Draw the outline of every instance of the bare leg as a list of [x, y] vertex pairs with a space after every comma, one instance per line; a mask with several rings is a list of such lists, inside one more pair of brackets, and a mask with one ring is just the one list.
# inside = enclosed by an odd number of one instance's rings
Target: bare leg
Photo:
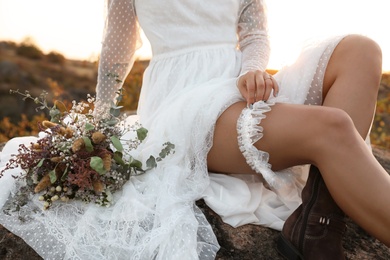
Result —
[[[390, 177], [375, 159], [369, 150], [347, 114], [339, 109], [319, 107], [283, 104], [276, 104], [263, 121], [264, 136], [256, 145], [259, 149], [268, 151], [273, 169], [277, 170], [304, 163], [311, 163], [319, 166], [328, 188], [335, 200], [344, 211], [360, 225], [390, 247]], [[217, 121], [214, 137], [214, 145], [210, 151], [208, 158], [210, 171], [223, 172], [251, 173], [238, 147], [236, 138], [237, 134], [235, 126], [239, 115], [246, 104], [242, 103], [237, 103], [226, 110]]]
[[[276, 105], [262, 124], [264, 128], [264, 136], [255, 146], [270, 153], [270, 162], [275, 170], [281, 169], [291, 166], [306, 163], [315, 164], [320, 168], [327, 186], [336, 201], [348, 215], [364, 228], [390, 247], [390, 179], [388, 175], [371, 154], [360, 136], [366, 137], [371, 122], [375, 104], [380, 75], [380, 66], [381, 56], [379, 48], [368, 39], [358, 36], [350, 36], [343, 40], [336, 49], [330, 61], [326, 74], [324, 92], [325, 96], [324, 105], [340, 108], [347, 112], [349, 116], [340, 110], [328, 108], [297, 106], [282, 104]], [[238, 103], [229, 108], [220, 118], [217, 122], [214, 139], [214, 145], [209, 154], [208, 161], [210, 170], [220, 172], [252, 173], [238, 148], [235, 127], [238, 117], [245, 105]], [[366, 51], [370, 56], [363, 56]]]
[[354, 122], [356, 128], [364, 139], [367, 135], [371, 124], [375, 109], [382, 70], [382, 56], [381, 51], [378, 45], [370, 39], [362, 36], [355, 35], [351, 35], [342, 40], [335, 50], [330, 60], [325, 74], [323, 94], [324, 98], [323, 105], [342, 109], [348, 113]]

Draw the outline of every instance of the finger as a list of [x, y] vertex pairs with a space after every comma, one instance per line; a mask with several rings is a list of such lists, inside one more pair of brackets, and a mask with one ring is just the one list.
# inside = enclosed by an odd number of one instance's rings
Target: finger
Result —
[[253, 104], [255, 101], [256, 92], [255, 94], [256, 87], [256, 83], [255, 78], [253, 75], [248, 75], [248, 77], [246, 77], [246, 81], [247, 99], [247, 103], [249, 104]]
[[258, 101], [263, 100], [265, 87], [265, 83], [264, 78], [262, 73], [256, 73], [256, 100], [254, 101]]
[[244, 98], [246, 100], [248, 99], [248, 95], [246, 87], [245, 79], [244, 76], [242, 76], [238, 78], [237, 83], [236, 83], [239, 90], [241, 94]]
[[274, 84], [272, 79], [273, 78], [269, 77], [265, 79], [265, 88], [263, 100], [266, 101], [268, 100], [271, 94], [271, 92], [273, 89]]
[[276, 97], [278, 96], [279, 92], [279, 86], [276, 80], [272, 77], [271, 78], [273, 82], [273, 96]]

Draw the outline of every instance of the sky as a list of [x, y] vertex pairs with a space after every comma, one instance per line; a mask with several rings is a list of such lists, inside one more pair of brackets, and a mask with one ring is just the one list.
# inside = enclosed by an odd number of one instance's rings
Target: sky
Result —
[[[377, 41], [382, 48], [384, 58], [383, 71], [390, 71], [390, 22], [388, 15], [390, 4], [390, 0], [267, 0], [268, 11], [269, 29], [272, 51], [268, 68], [277, 69], [296, 58], [302, 45], [310, 38], [322, 38], [345, 33], [357, 33], [366, 35]], [[55, 51], [62, 53], [68, 58], [75, 59], [96, 60], [100, 51], [103, 26], [104, 9], [103, 4], [104, 0], [0, 0], [0, 40], [10, 40], [19, 42], [29, 36], [44, 52]], [[142, 48], [137, 54], [139, 58], [151, 58], [150, 46], [144, 37], [144, 44]]]

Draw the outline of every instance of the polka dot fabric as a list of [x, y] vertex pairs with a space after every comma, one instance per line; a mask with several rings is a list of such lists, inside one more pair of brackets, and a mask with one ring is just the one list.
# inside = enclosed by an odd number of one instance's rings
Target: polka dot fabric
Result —
[[115, 92], [122, 84], [117, 82], [118, 80], [123, 82], [134, 63], [134, 54], [137, 48], [141, 46], [141, 43], [139, 35], [139, 28], [133, 1], [129, 0], [109, 0], [106, 2], [107, 8], [107, 14], [105, 27], [103, 37], [102, 47], [99, 64], [97, 91], [97, 99], [101, 102], [105, 103], [110, 102], [115, 98]]
[[241, 73], [242, 74], [252, 70], [265, 70], [269, 60], [270, 50], [267, 27], [267, 21], [265, 3], [261, 0], [242, 0], [239, 19], [237, 29], [239, 40], [239, 46], [242, 53], [242, 58], [243, 62]]

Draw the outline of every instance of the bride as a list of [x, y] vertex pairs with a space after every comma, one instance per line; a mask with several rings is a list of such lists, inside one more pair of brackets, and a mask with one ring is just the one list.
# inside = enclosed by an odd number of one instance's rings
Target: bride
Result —
[[[22, 238], [46, 259], [214, 259], [219, 248], [218, 243], [209, 224], [194, 202], [201, 198], [230, 225], [238, 226], [250, 223], [262, 225], [282, 231], [277, 250], [288, 259], [345, 259], [340, 239], [345, 228], [344, 213], [385, 244], [390, 247], [390, 177], [375, 159], [364, 141], [368, 134], [374, 111], [381, 72], [381, 52], [376, 43], [366, 37], [355, 35], [343, 35], [315, 42], [305, 47], [296, 63], [283, 69], [273, 76], [265, 72], [270, 52], [267, 31], [266, 9], [263, 0], [236, 0], [214, 1], [108, 0], [106, 21], [96, 94], [101, 108], [113, 100], [120, 85], [109, 74], [116, 74], [122, 82], [132, 68], [135, 50], [140, 46], [139, 27], [143, 29], [152, 46], [153, 56], [145, 74], [136, 118], [151, 132], [139, 152], [144, 157], [158, 150], [162, 141], [167, 140], [175, 144], [175, 154], [164, 160], [157, 167], [146, 174], [132, 177], [120, 192], [114, 194], [116, 203], [108, 208], [76, 203], [65, 203], [44, 212], [31, 201], [26, 204], [28, 218], [21, 222], [17, 217], [0, 212], [0, 223]], [[11, 199], [15, 180], [4, 177], [0, 179], [0, 205]], [[32, 138], [11, 140], [4, 149], [1, 159], [2, 167], [21, 142], [30, 143]], [[312, 164], [306, 181], [305, 172], [306, 164]]]

